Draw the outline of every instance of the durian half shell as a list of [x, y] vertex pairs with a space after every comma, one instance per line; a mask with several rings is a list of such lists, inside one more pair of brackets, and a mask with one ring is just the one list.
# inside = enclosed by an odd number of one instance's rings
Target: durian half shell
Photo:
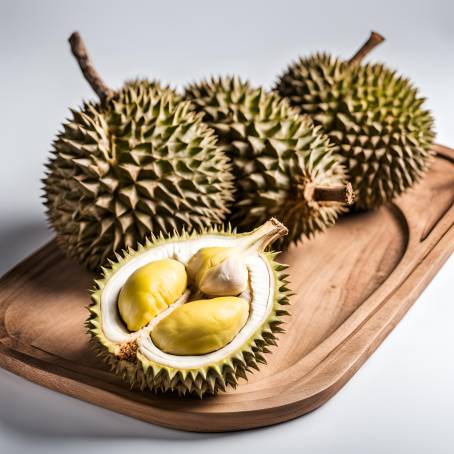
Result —
[[289, 315], [285, 308], [289, 303], [290, 292], [287, 286], [286, 266], [275, 261], [276, 253], [264, 252], [249, 256], [246, 261], [249, 274], [249, 286], [240, 296], [250, 303], [249, 319], [231, 343], [216, 351], [204, 355], [182, 356], [168, 354], [158, 349], [151, 340], [150, 334], [156, 323], [185, 301], [178, 300], [138, 332], [129, 332], [120, 318], [117, 306], [118, 295], [129, 276], [140, 267], [155, 260], [174, 258], [185, 264], [201, 247], [216, 246], [236, 246], [247, 234], [238, 234], [230, 229], [214, 228], [201, 233], [183, 234], [167, 238], [162, 237], [149, 239], [135, 251], [130, 250], [122, 256], [117, 256], [118, 262], [112, 262], [109, 269], [103, 267], [103, 277], [96, 281], [87, 327], [99, 353], [116, 374], [120, 375], [134, 387], [142, 390], [149, 389], [155, 391], [174, 391], [181, 395], [192, 393], [201, 397], [206, 394], [214, 394], [228, 386], [236, 387], [239, 378], [246, 378], [246, 374], [253, 369], [258, 369], [258, 363], [265, 363], [264, 353], [269, 353], [269, 345], [276, 345], [276, 333], [281, 332], [282, 316]]

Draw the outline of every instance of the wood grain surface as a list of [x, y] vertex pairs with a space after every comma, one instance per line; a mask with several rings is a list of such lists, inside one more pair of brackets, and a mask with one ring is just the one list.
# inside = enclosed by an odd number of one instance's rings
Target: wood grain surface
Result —
[[454, 150], [435, 145], [437, 156], [427, 177], [416, 187], [392, 204], [373, 212], [348, 215], [325, 234], [306, 244], [292, 248], [280, 258], [290, 265], [291, 286], [295, 292], [285, 334], [280, 335], [279, 346], [267, 358], [269, 363], [234, 390], [201, 400], [130, 390], [100, 362], [91, 349], [84, 327], [92, 278], [74, 262], [64, 257], [52, 241], [16, 267], [0, 280], [0, 366], [41, 385], [136, 418], [168, 427], [204, 432], [237, 430], [270, 425], [297, 417], [320, 406], [339, 390], [374, 351], [410, 307], [454, 249]]

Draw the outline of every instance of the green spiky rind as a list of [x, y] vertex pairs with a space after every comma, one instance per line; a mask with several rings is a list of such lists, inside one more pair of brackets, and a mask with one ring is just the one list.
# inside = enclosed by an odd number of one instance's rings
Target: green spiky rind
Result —
[[241, 348], [231, 353], [219, 362], [199, 369], [178, 369], [164, 366], [150, 360], [138, 351], [134, 361], [118, 358], [119, 345], [111, 342], [102, 332], [101, 297], [104, 287], [120, 268], [131, 259], [157, 246], [171, 242], [193, 239], [205, 234], [213, 234], [240, 237], [246, 234], [238, 234], [229, 226], [206, 229], [199, 233], [182, 231], [181, 233], [166, 237], [162, 236], [149, 239], [136, 250], [123, 251], [122, 255], [117, 254], [117, 261], [111, 261], [109, 268], [102, 268], [103, 276], [95, 282], [95, 287], [92, 293], [92, 303], [89, 308], [90, 313], [86, 323], [86, 327], [98, 356], [109, 365], [112, 371], [123, 378], [131, 387], [142, 391], [146, 389], [157, 392], [174, 391], [180, 395], [195, 394], [201, 398], [206, 394], [215, 394], [219, 391], [225, 391], [228, 386], [235, 388], [240, 378], [246, 379], [248, 373], [259, 368], [259, 364], [266, 362], [264, 355], [270, 352], [269, 347], [277, 344], [277, 334], [283, 331], [283, 317], [288, 315], [287, 308], [291, 294], [288, 285], [286, 270], [287, 266], [275, 261], [276, 252], [263, 253], [273, 273], [274, 287], [274, 299], [272, 311], [269, 316]]
[[349, 67], [346, 63], [325, 54], [318, 54], [306, 59], [302, 59], [291, 65], [278, 81], [276, 88], [281, 95], [287, 97], [292, 105], [299, 108], [301, 112], [311, 115], [317, 125], [321, 125], [335, 144], [340, 154], [344, 157], [349, 177], [357, 196], [356, 207], [366, 209], [375, 208], [399, 195], [419, 181], [430, 165], [432, 153], [431, 148], [434, 138], [434, 122], [431, 113], [422, 107], [424, 100], [410, 81], [381, 64], [371, 64]]
[[336, 114], [339, 102], [348, 90], [349, 86], [347, 75], [348, 66], [344, 62], [325, 53], [317, 53], [307, 58], [301, 58], [290, 64], [286, 70], [280, 77], [275, 87], [279, 94], [289, 100], [290, 104], [305, 114], [309, 114], [314, 121], [329, 131]]
[[420, 180], [427, 170], [431, 161], [432, 152], [431, 148], [434, 138], [434, 121], [430, 112], [422, 108], [425, 99], [420, 97], [417, 90], [408, 79], [398, 76], [396, 72], [388, 69], [383, 64], [369, 64], [357, 68], [352, 72], [351, 89], [348, 95], [341, 102], [331, 131], [329, 135], [338, 146], [346, 160], [351, 182], [358, 195], [358, 207], [368, 209], [377, 207], [401, 194]]
[[47, 165], [48, 171], [44, 180], [45, 200], [48, 218], [57, 233], [57, 240], [66, 252], [92, 270], [114, 256], [114, 252], [123, 248], [134, 247], [150, 233], [181, 231], [193, 228], [198, 229], [224, 221], [232, 195], [232, 179], [227, 159], [217, 145], [214, 133], [202, 122], [201, 115], [194, 113], [188, 101], [182, 101], [171, 89], [152, 82], [141, 80], [127, 83], [113, 98], [104, 103], [85, 102], [80, 111], [72, 111], [72, 117], [63, 126], [54, 143], [53, 156]]
[[204, 113], [204, 121], [215, 130], [223, 149], [230, 158], [236, 183], [236, 201], [233, 206], [230, 221], [242, 231], [247, 231], [273, 217], [280, 219], [289, 229], [289, 235], [275, 244], [279, 248], [285, 248], [292, 242], [311, 237], [333, 223], [344, 209], [340, 203], [307, 201], [304, 197], [304, 188], [308, 183], [323, 186], [343, 185], [345, 176], [341, 158], [334, 152], [327, 136], [321, 133], [319, 127], [315, 127], [309, 117], [300, 115], [287, 101], [276, 94], [253, 88], [250, 84], [234, 77], [212, 78], [212, 79], [187, 86], [185, 95], [194, 105], [197, 111]]

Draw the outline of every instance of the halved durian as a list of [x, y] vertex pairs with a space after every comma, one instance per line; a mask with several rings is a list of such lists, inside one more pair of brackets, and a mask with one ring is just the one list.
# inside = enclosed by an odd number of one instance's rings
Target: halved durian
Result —
[[[117, 258], [118, 262], [111, 262], [111, 269], [103, 268], [103, 278], [97, 280], [87, 326], [100, 354], [110, 365], [114, 371], [140, 390], [150, 389], [154, 391], [175, 391], [179, 394], [193, 393], [201, 397], [205, 394], [214, 394], [229, 385], [235, 388], [239, 377], [246, 378], [246, 373], [258, 368], [257, 363], [266, 363], [263, 354], [269, 352], [268, 345], [276, 345], [276, 333], [281, 332], [282, 316], [289, 314], [284, 308], [289, 302], [290, 293], [287, 284], [286, 266], [275, 261], [276, 253], [263, 251], [267, 242], [256, 242], [260, 247], [250, 249], [251, 239], [261, 235], [272, 241], [287, 233], [287, 229], [274, 218], [252, 232], [239, 234], [229, 229], [216, 228], [199, 233], [177, 235], [167, 238], [154, 236], [136, 251], [130, 250]], [[183, 295], [165, 307], [138, 331], [129, 331], [121, 317], [118, 307], [119, 295], [133, 273], [151, 263], [168, 259], [179, 261], [186, 266], [194, 255], [203, 248], [218, 247], [241, 249], [241, 245], [248, 245], [249, 254], [243, 254], [238, 258], [246, 265], [248, 276], [248, 287], [238, 295], [224, 296], [211, 299], [194, 286], [186, 289]], [[207, 342], [196, 339], [197, 335], [207, 337]], [[190, 341], [192, 332], [195, 340]], [[177, 333], [172, 340], [172, 333]]]

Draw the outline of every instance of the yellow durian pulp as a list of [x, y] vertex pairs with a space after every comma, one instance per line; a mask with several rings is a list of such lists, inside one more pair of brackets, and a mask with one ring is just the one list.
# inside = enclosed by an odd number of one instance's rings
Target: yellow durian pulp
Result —
[[209, 296], [225, 296], [238, 295], [247, 289], [248, 281], [248, 272], [246, 262], [248, 256], [260, 254], [276, 239], [287, 233], [287, 229], [275, 219], [271, 219], [258, 228], [246, 235], [239, 241], [239, 245], [235, 247], [208, 247], [202, 248], [189, 260], [187, 268], [190, 281], [196, 289]]
[[187, 277], [185, 266], [179, 261], [173, 259], [155, 260], [154, 261], [136, 270], [127, 280], [120, 293], [118, 301], [118, 308], [122, 319], [130, 331], [136, 331], [142, 328], [151, 320], [182, 296], [186, 289], [187, 285]]
[[151, 334], [153, 343], [161, 350], [167, 353], [177, 355], [199, 355], [208, 353], [218, 350], [232, 341], [247, 321], [249, 313], [249, 304], [245, 299], [234, 297], [220, 297], [218, 298], [192, 301], [177, 308], [169, 315], [158, 323]]

